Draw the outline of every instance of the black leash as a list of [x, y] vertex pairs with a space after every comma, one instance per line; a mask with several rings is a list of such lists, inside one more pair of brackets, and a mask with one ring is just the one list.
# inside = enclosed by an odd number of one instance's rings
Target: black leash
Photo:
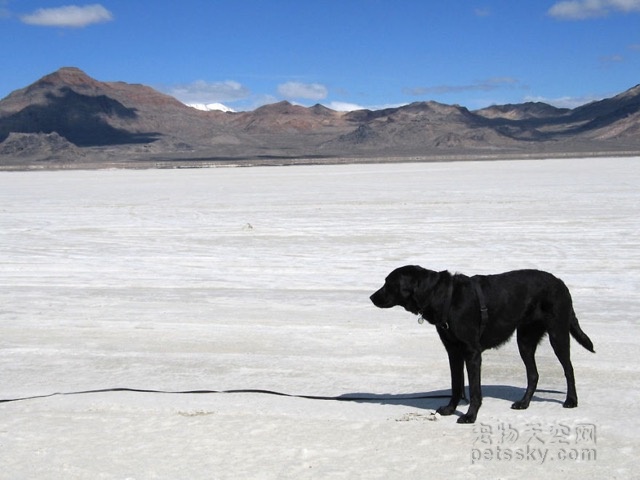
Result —
[[173, 391], [150, 389], [144, 389], [121, 387], [111, 388], [88, 390], [69, 392], [57, 392], [48, 394], [8, 399], [0, 399], [0, 403], [5, 403], [61, 396], [65, 396], [89, 394], [116, 392], [126, 392], [145, 393], [168, 394], [182, 395], [193, 394], [259, 394], [315, 400], [332, 401], [374, 402], [379, 401], [395, 401], [429, 399], [449, 398], [451, 394], [428, 394], [406, 395], [352, 395], [348, 394], [339, 396], [330, 396], [308, 395], [290, 394], [271, 390], [259, 389], [212, 390], [195, 390]]

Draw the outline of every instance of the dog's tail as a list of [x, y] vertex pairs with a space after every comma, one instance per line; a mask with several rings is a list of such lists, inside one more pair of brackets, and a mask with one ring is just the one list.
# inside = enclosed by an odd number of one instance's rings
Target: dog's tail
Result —
[[588, 336], [584, 333], [580, 327], [579, 323], [574, 311], [572, 309], [572, 315], [573, 317], [570, 324], [570, 332], [576, 341], [586, 349], [594, 353], [595, 353], [594, 347], [592, 342]]

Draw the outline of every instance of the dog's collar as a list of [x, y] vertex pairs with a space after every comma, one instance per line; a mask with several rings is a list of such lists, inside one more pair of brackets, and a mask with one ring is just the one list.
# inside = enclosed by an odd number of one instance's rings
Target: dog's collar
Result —
[[[435, 322], [435, 326], [444, 330], [448, 330], [450, 326], [448, 321], [449, 317], [449, 311], [451, 306], [453, 293], [453, 276], [451, 276], [449, 284], [447, 290], [447, 295], [443, 309], [441, 318], [440, 322], [436, 323]], [[425, 319], [422, 312], [419, 312], [418, 317], [418, 323], [420, 324], [424, 323]]]

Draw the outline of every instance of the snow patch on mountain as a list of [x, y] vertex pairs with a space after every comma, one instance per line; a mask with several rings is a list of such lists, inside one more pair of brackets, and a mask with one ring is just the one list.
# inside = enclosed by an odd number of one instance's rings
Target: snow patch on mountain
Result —
[[201, 103], [187, 103], [186, 105], [195, 109], [205, 111], [213, 111], [232, 112], [236, 111], [231, 108], [225, 105], [220, 103], [211, 103], [207, 104]]

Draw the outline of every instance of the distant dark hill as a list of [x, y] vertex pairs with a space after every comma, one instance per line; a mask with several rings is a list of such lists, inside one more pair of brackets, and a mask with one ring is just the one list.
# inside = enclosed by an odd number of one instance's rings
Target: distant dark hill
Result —
[[524, 131], [536, 131], [541, 139], [560, 141], [584, 141], [596, 139], [605, 140], [619, 139], [626, 144], [634, 144], [639, 141], [638, 134], [640, 130], [640, 84], [614, 97], [597, 101], [572, 109], [559, 109], [543, 103], [528, 103], [517, 105], [494, 106], [475, 112], [491, 120], [494, 127], [503, 132], [509, 131], [515, 136]]
[[19, 111], [4, 117], [0, 123], [0, 141], [4, 141], [11, 132], [30, 133], [57, 133], [76, 145], [83, 147], [154, 142], [159, 134], [150, 132], [139, 133], [130, 131], [124, 128], [116, 128], [109, 123], [109, 119], [116, 117], [123, 123], [133, 124], [137, 116], [136, 110], [126, 107], [117, 101], [104, 95], [90, 96], [79, 94], [66, 87], [58, 89], [57, 94], [45, 93], [45, 103], [30, 105]]
[[82, 150], [67, 140], [56, 133], [46, 134], [42, 133], [36, 134], [11, 133], [5, 141], [0, 144], [0, 155], [5, 155], [17, 159], [25, 159], [35, 161], [40, 161], [44, 160], [70, 162], [83, 157]]
[[309, 108], [295, 105], [285, 101], [260, 107], [253, 111], [234, 114], [231, 124], [246, 132], [270, 134], [279, 133], [320, 133], [326, 130], [331, 131], [345, 127], [345, 123], [342, 118], [344, 114], [331, 110], [319, 104]]
[[619, 138], [638, 138], [640, 133], [640, 84], [614, 97], [584, 105], [573, 110], [570, 116], [575, 122], [584, 122], [569, 133], [583, 134], [588, 137], [604, 139]]
[[205, 129], [210, 129], [208, 112], [200, 112], [183, 104], [174, 98], [142, 85], [133, 85], [120, 82], [98, 82], [77, 68], [66, 67], [44, 77], [28, 87], [14, 92], [0, 102], [0, 140], [6, 138], [10, 132], [31, 133], [47, 133], [56, 132], [78, 146], [99, 146], [150, 143], [163, 136], [196, 137]]
[[573, 109], [561, 109], [542, 103], [498, 105], [475, 111], [456, 105], [447, 105], [431, 101], [414, 103], [394, 108], [338, 112], [317, 104], [309, 108], [284, 102], [263, 106], [253, 111], [236, 113], [205, 112], [186, 106], [174, 98], [143, 85], [95, 80], [77, 68], [65, 67], [0, 100], [0, 168], [29, 168], [30, 162], [56, 158], [57, 163], [73, 158], [96, 165], [130, 165], [154, 162], [210, 162], [220, 161], [321, 159], [394, 158], [455, 158], [608, 154], [640, 152], [640, 85], [616, 96]]
[[475, 113], [489, 119], [500, 119], [516, 121], [524, 121], [534, 119], [540, 119], [545, 120], [561, 118], [566, 116], [572, 110], [564, 108], [558, 108], [542, 102], [528, 102], [521, 104], [516, 104], [496, 105], [475, 111]]
[[415, 155], [424, 149], [437, 149], [443, 151], [465, 149], [492, 149], [510, 147], [513, 143], [511, 139], [492, 128], [486, 119], [457, 105], [452, 106], [433, 102], [416, 102], [405, 106], [375, 111], [364, 110], [347, 113], [344, 118], [350, 123], [358, 125], [354, 130], [337, 138], [334, 144], [347, 146], [354, 143], [362, 147], [385, 152], [390, 155], [395, 151], [409, 148]]

